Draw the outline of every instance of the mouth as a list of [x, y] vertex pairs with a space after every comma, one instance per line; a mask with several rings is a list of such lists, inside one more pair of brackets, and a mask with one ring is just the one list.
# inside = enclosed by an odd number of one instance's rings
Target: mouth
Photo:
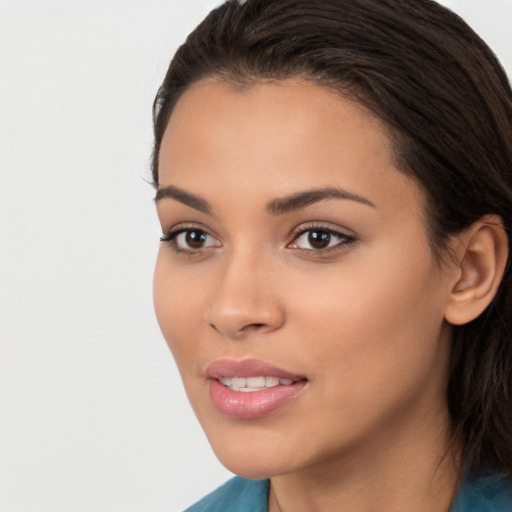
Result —
[[214, 363], [208, 367], [207, 374], [210, 384], [210, 397], [214, 405], [222, 414], [231, 418], [244, 419], [255, 419], [269, 414], [282, 407], [298, 396], [308, 383], [308, 379], [300, 375], [295, 375], [262, 361], [254, 360], [244, 360], [240, 361], [228, 360], [222, 360]]
[[269, 376], [259, 376], [257, 377], [221, 377], [218, 379], [221, 384], [233, 391], [244, 392], [256, 392], [271, 388], [278, 386], [289, 386], [297, 382], [292, 379]]

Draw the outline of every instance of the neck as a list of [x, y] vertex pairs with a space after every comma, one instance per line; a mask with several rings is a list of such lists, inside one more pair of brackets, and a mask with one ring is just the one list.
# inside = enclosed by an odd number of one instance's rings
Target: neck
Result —
[[386, 432], [380, 432], [373, 443], [362, 443], [350, 453], [344, 453], [311, 467], [272, 478], [269, 499], [269, 512], [376, 512], [409, 512], [413, 510], [417, 512], [448, 512], [454, 497], [460, 474], [460, 451], [458, 443], [451, 443], [451, 430], [447, 411], [435, 425], [426, 418], [412, 429], [408, 426], [397, 430], [395, 425]]

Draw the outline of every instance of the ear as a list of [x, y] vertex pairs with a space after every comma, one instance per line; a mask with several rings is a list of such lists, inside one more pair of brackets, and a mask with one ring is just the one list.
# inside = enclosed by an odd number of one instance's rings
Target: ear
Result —
[[445, 310], [445, 320], [454, 325], [460, 325], [465, 324], [478, 317], [490, 304], [496, 293], [504, 273], [508, 256], [508, 242], [501, 218], [496, 215], [486, 215], [480, 219], [454, 238], [455, 250], [455, 264], [453, 275], [453, 282]]

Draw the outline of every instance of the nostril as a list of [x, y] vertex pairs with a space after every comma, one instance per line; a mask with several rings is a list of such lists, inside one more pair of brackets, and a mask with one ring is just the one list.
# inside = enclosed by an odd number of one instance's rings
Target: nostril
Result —
[[254, 323], [252, 324], [246, 325], [242, 330], [248, 331], [261, 329], [261, 328], [265, 327], [265, 324], [263, 323]]
[[253, 335], [262, 335], [273, 331], [280, 328], [283, 324], [285, 320], [284, 312], [280, 306], [267, 301], [257, 304], [250, 303], [241, 308], [240, 306], [234, 307], [228, 303], [222, 303], [222, 301], [216, 301], [206, 312], [204, 319], [209, 327], [222, 336], [238, 339]]
[[[248, 324], [244, 326], [238, 331], [239, 333], [255, 331], [263, 329], [266, 325], [265, 323], [251, 323], [253, 324]], [[223, 332], [213, 323], [209, 324], [211, 328], [218, 332]]]

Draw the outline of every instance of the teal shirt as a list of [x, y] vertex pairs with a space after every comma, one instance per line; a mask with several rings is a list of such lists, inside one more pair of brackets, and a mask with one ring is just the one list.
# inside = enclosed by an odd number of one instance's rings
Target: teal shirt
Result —
[[512, 512], [512, 485], [505, 478], [494, 476], [485, 476], [475, 479], [466, 481], [461, 484], [460, 488], [450, 512]]
[[[239, 477], [235, 477], [184, 512], [267, 512], [269, 480], [247, 480]], [[487, 476], [467, 481], [462, 483], [450, 512], [512, 512], [512, 486], [504, 478], [493, 476]]]

